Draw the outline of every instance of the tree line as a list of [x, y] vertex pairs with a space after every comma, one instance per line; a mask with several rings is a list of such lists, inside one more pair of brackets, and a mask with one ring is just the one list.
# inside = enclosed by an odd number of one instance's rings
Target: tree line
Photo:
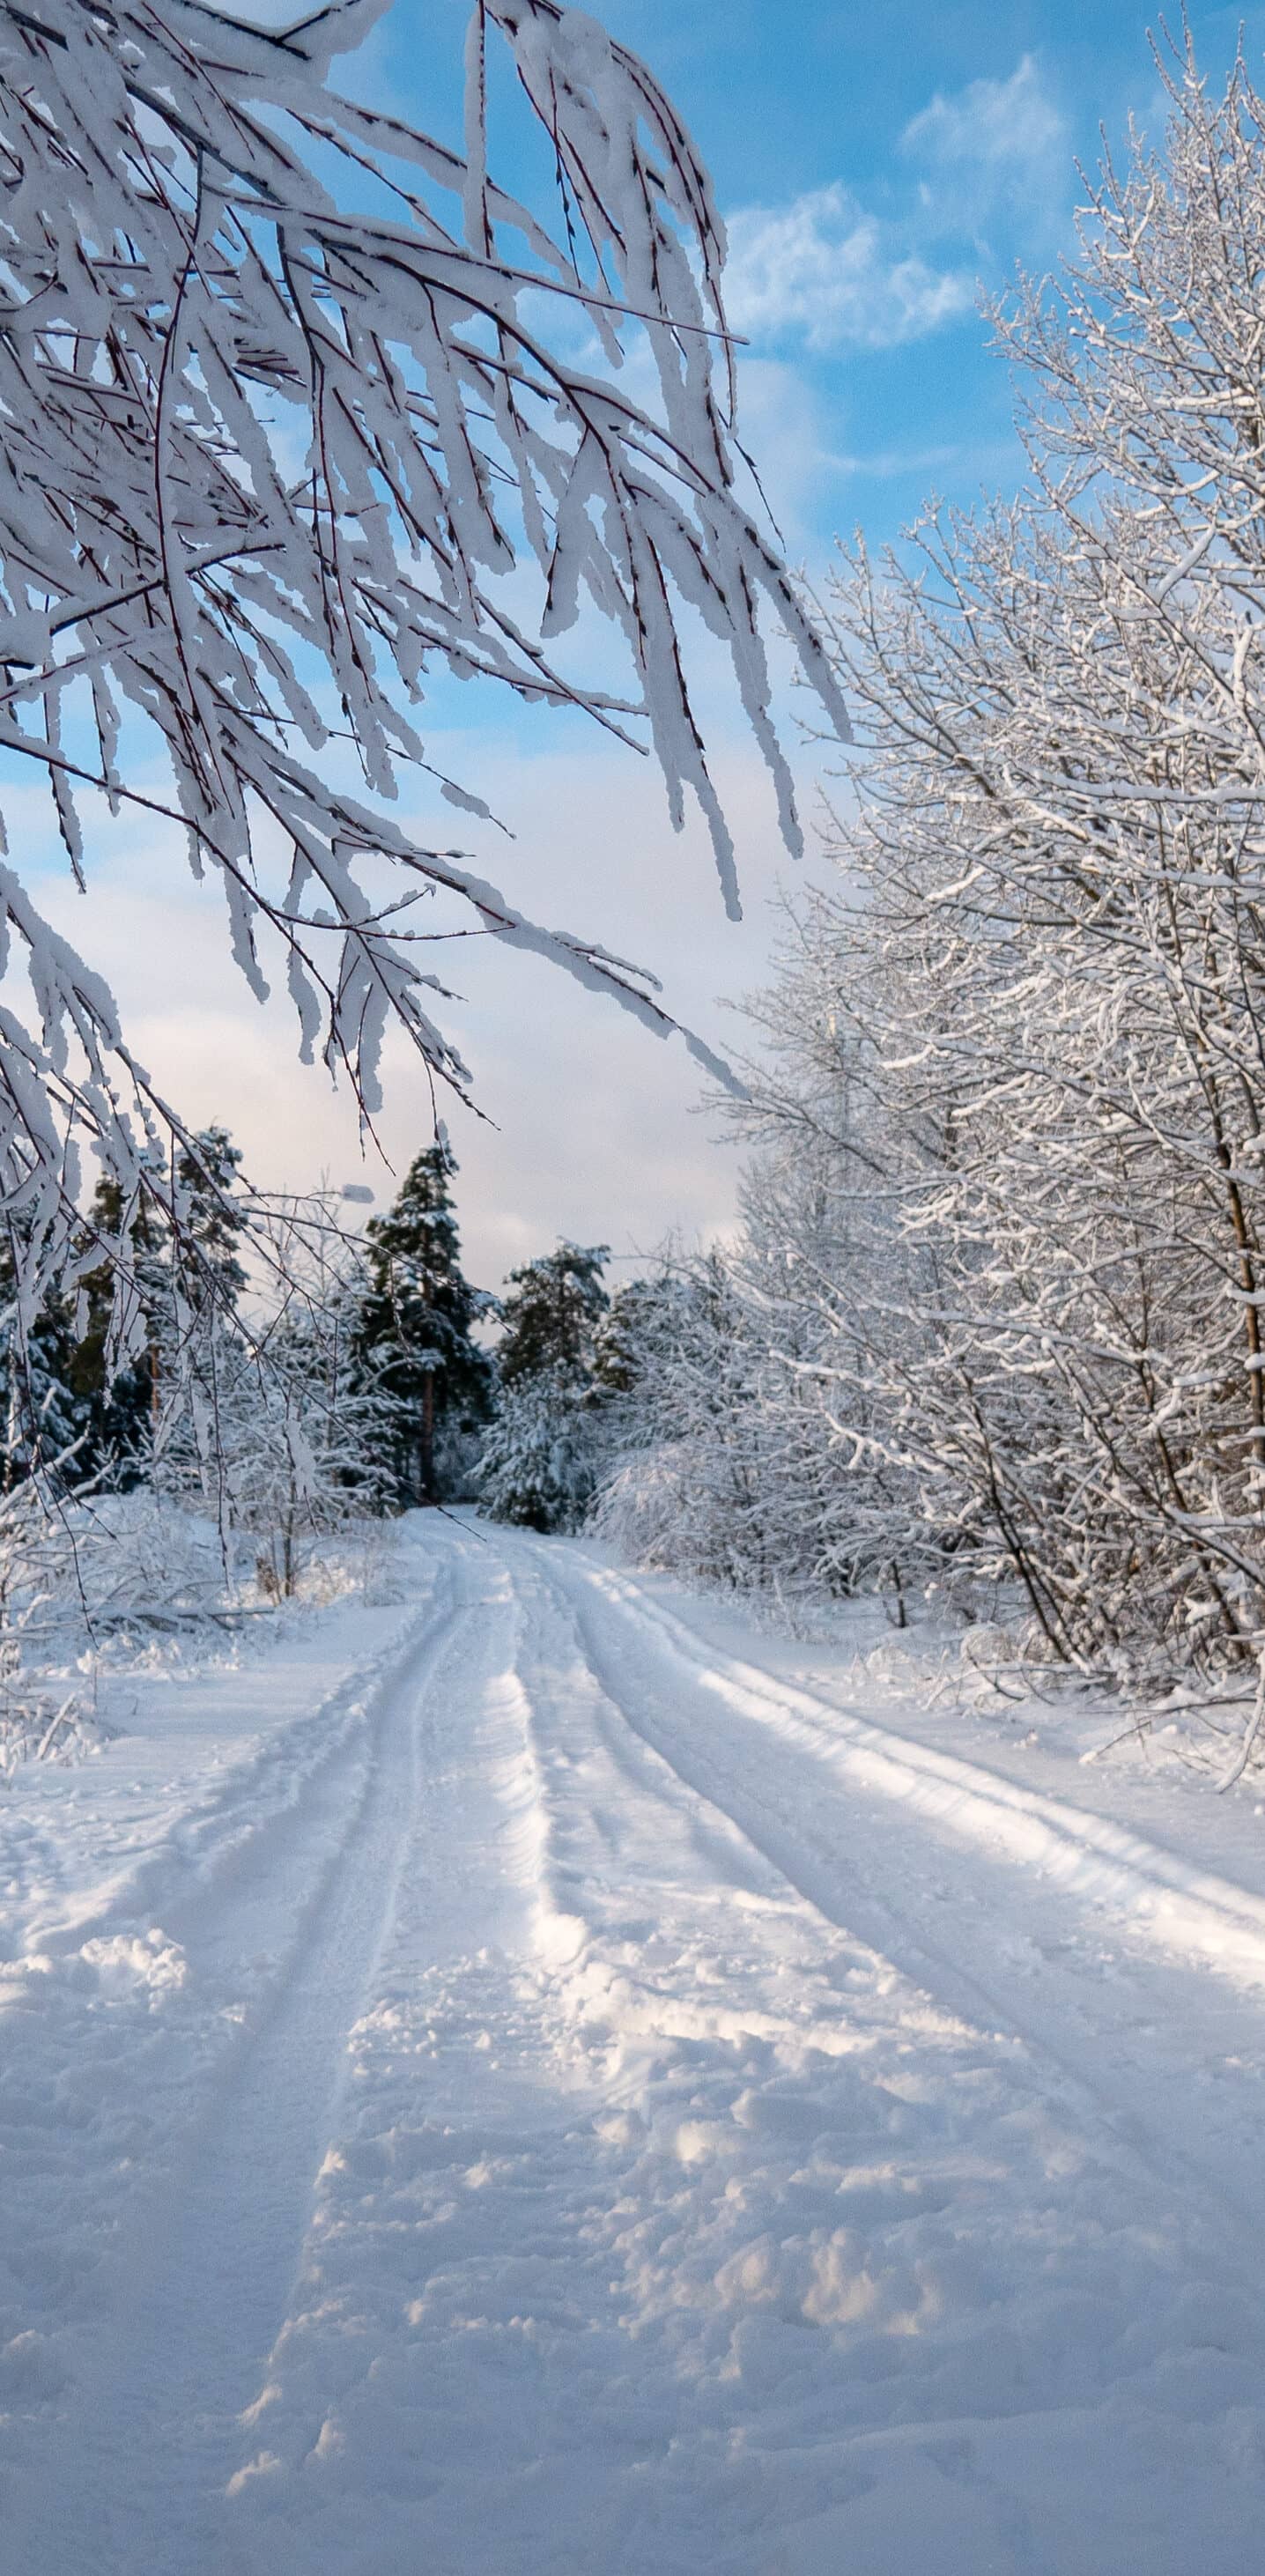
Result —
[[787, 910], [779, 978], [754, 1004], [744, 1225], [731, 1253], [686, 1265], [659, 1313], [637, 1430], [604, 1508], [604, 1525], [641, 1553], [712, 1579], [836, 1593], [864, 1586], [998, 1604], [1026, 1651], [1132, 1685], [1242, 1673], [1249, 1702], [1265, 1636], [1265, 910], [1265, 105], [1241, 61], [1215, 97], [1186, 51], [1166, 65], [1168, 133], [1153, 145], [1140, 132], [1088, 193], [1077, 254], [1055, 279], [1021, 286], [993, 317], [1017, 382], [1030, 479], [1015, 500], [929, 513], [881, 560], [846, 550], [824, 601], [835, 671], [856, 718], [829, 832], [834, 878]]
[[124, 1205], [117, 1181], [103, 1176], [83, 1219], [76, 1292], [47, 1289], [32, 1313], [17, 1294], [21, 1247], [5, 1246], [0, 1357], [4, 1402], [0, 1474], [5, 1494], [29, 1484], [49, 1503], [145, 1487], [258, 1538], [260, 1579], [280, 1598], [293, 1591], [307, 1540], [352, 1519], [477, 1498], [494, 1515], [539, 1531], [577, 1527], [594, 1494], [624, 1377], [622, 1323], [628, 1291], [612, 1303], [603, 1281], [607, 1249], [566, 1244], [514, 1270], [500, 1298], [473, 1286], [465, 1274], [453, 1191], [457, 1165], [446, 1141], [427, 1146], [414, 1159], [389, 1210], [353, 1233], [333, 1192], [263, 1201], [242, 1182], [240, 1154], [223, 1127], [210, 1126], [174, 1157], [165, 1181]]

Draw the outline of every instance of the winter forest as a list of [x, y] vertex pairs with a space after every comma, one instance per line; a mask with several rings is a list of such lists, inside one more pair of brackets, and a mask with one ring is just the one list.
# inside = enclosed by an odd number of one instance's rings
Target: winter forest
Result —
[[[493, 2576], [1250, 2575], [1265, 2548], [1265, 2297], [1252, 2188], [1265, 2099], [1265, 29], [1197, 6], [1167, 31], [1096, 0], [1097, 68], [1042, 0], [1004, 37], [972, 5], [947, 32], [818, 0], [800, 15], [528, 0], [338, 0], [299, 21], [172, 0], [0, 0], [0, 2166], [0, 2509], [30, 2576]], [[216, 1091], [194, 1043], [205, 951], [225, 973]], [[680, 926], [708, 874], [701, 967]], [[299, 1145], [275, 1104], [300, 1064]]]

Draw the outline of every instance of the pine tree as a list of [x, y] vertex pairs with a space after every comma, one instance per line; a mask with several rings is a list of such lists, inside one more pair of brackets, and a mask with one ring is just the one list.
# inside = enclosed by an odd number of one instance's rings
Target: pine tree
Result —
[[483, 1507], [493, 1519], [544, 1533], [573, 1530], [581, 1525], [596, 1490], [603, 1448], [601, 1411], [580, 1379], [547, 1370], [515, 1379], [507, 1389], [478, 1460], [478, 1492]]
[[545, 1532], [577, 1528], [596, 1486], [603, 1428], [601, 1417], [609, 1397], [599, 1377], [599, 1346], [610, 1303], [600, 1275], [608, 1254], [605, 1246], [583, 1248], [563, 1240], [554, 1252], [514, 1270], [502, 1309], [505, 1331], [497, 1356], [503, 1396], [498, 1416], [479, 1459], [479, 1490], [492, 1517]]
[[469, 1434], [490, 1417], [494, 1379], [490, 1358], [472, 1339], [472, 1326], [495, 1308], [493, 1300], [470, 1285], [463, 1274], [451, 1186], [457, 1167], [447, 1143], [438, 1142], [415, 1157], [389, 1215], [371, 1220], [366, 1230], [370, 1279], [356, 1337], [358, 1354], [385, 1394], [400, 1406], [393, 1458], [395, 1495], [401, 1506], [442, 1500], [454, 1435]]
[[30, 1477], [57, 1473], [72, 1480], [77, 1470], [58, 1466], [83, 1435], [87, 1412], [71, 1384], [74, 1344], [67, 1302], [53, 1288], [46, 1292], [33, 1317], [25, 1314], [18, 1293], [24, 1245], [13, 1222], [0, 1237], [0, 1393], [3, 1409], [0, 1479], [6, 1492]]
[[[165, 1233], [152, 1199], [137, 1197], [127, 1209], [119, 1182], [106, 1173], [99, 1179], [89, 1211], [81, 1249], [101, 1248], [101, 1260], [80, 1276], [76, 1338], [69, 1364], [69, 1384], [85, 1415], [87, 1459], [112, 1484], [126, 1491], [147, 1474], [158, 1378], [157, 1351], [160, 1321], [169, 1300]], [[131, 1352], [118, 1367], [116, 1339], [120, 1268], [125, 1272], [124, 1298], [132, 1307]]]
[[197, 1133], [175, 1159], [175, 1196], [180, 1218], [174, 1268], [178, 1295], [192, 1312], [200, 1315], [211, 1303], [223, 1310], [235, 1309], [247, 1279], [237, 1253], [245, 1222], [232, 1197], [243, 1156], [224, 1128], [216, 1123]]
[[597, 1387], [612, 1399], [631, 1399], [654, 1364], [651, 1357], [661, 1336], [664, 1311], [671, 1308], [680, 1293], [679, 1281], [667, 1269], [655, 1277], [634, 1279], [617, 1291], [595, 1329], [594, 1372]]
[[510, 1291], [503, 1303], [504, 1334], [498, 1349], [499, 1376], [503, 1385], [548, 1373], [575, 1379], [587, 1386], [596, 1371], [596, 1335], [610, 1303], [600, 1275], [609, 1254], [607, 1245], [583, 1248], [563, 1240], [555, 1251], [511, 1272]]
[[156, 1481], [173, 1491], [187, 1489], [191, 1478], [223, 1530], [233, 1521], [225, 1411], [241, 1362], [238, 1308], [247, 1277], [237, 1249], [245, 1237], [246, 1217], [235, 1196], [242, 1156], [220, 1124], [198, 1131], [173, 1158], [169, 1184], [171, 1220], [159, 1282], [157, 1326], [153, 1342], [153, 1471]]

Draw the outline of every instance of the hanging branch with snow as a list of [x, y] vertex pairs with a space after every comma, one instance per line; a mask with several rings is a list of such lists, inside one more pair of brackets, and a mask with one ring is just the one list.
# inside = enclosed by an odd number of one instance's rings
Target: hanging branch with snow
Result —
[[[839, 717], [836, 682], [778, 557], [736, 495], [720, 225], [695, 147], [648, 71], [590, 18], [541, 0], [477, 0], [468, 40], [465, 153], [331, 91], [330, 62], [364, 39], [383, 0], [346, 0], [284, 31], [253, 28], [183, 0], [105, 8], [87, 0], [0, 3], [0, 790], [43, 776], [74, 876], [86, 878], [95, 806], [181, 827], [194, 871], [220, 877], [238, 966], [263, 997], [262, 932], [283, 954], [305, 1053], [346, 1071], [371, 1117], [384, 1027], [402, 1024], [438, 1081], [465, 1089], [466, 1070], [432, 1014], [442, 986], [419, 962], [418, 896], [449, 897], [470, 927], [552, 958], [664, 1030], [649, 980], [590, 942], [541, 928], [448, 850], [424, 845], [385, 810], [411, 769], [460, 810], [485, 814], [477, 793], [429, 769], [418, 709], [435, 668], [497, 682], [528, 701], [576, 708], [657, 759], [678, 826], [690, 794], [706, 814], [729, 907], [736, 907], [734, 856], [688, 683], [680, 601], [728, 652], [745, 711], [775, 775], [787, 839], [798, 839], [789, 774], [772, 725], [761, 610], [787, 632], [813, 687]], [[0, 1182], [47, 1273], [77, 1184], [73, 1132], [86, 1133], [126, 1191], [147, 1187], [146, 1129], [175, 1122], [134, 1059], [105, 984], [41, 918], [12, 863], [0, 866], [0, 927], [34, 989], [34, 1017], [0, 1000]], [[507, 47], [522, 99], [547, 133], [560, 207], [553, 231], [494, 183], [487, 160], [489, 47]], [[607, 691], [567, 673], [557, 642], [588, 616], [622, 642], [628, 684]], [[642, 408], [618, 381], [628, 330], [641, 337], [657, 392]]]

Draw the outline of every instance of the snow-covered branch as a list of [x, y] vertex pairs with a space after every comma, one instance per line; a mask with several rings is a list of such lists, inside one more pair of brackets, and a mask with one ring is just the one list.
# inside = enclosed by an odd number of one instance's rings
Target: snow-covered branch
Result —
[[[584, 713], [653, 752], [678, 824], [689, 793], [706, 813], [730, 904], [735, 864], [687, 674], [681, 602], [729, 654], [743, 706], [775, 773], [787, 837], [798, 835], [788, 771], [772, 725], [761, 610], [786, 632], [820, 700], [839, 709], [834, 674], [774, 550], [735, 492], [720, 226], [697, 151], [650, 73], [591, 18], [542, 0], [478, 0], [470, 27], [465, 152], [336, 94], [329, 68], [381, 15], [373, 0], [344, 0], [285, 30], [255, 28], [184, 0], [102, 9], [85, 0], [2, 1], [0, 36], [0, 795], [42, 775], [74, 875], [87, 874], [95, 806], [180, 826], [194, 871], [219, 876], [238, 966], [263, 996], [271, 946], [283, 959], [304, 1050], [345, 1071], [372, 1116], [384, 1027], [402, 1024], [437, 1080], [465, 1088], [466, 1072], [433, 1014], [443, 987], [420, 961], [419, 926], [374, 891], [384, 866], [403, 895], [443, 897], [480, 931], [541, 952], [666, 1029], [647, 982], [593, 943], [535, 925], [455, 852], [416, 835], [386, 810], [414, 774], [447, 806], [484, 815], [479, 793], [429, 767], [419, 709], [437, 668]], [[0, 932], [34, 986], [34, 1019], [4, 1010], [0, 1184], [26, 1211], [34, 1261], [76, 1193], [67, 1134], [87, 1135], [126, 1192], [147, 1186], [146, 1128], [165, 1121], [101, 981], [41, 919], [16, 872], [0, 872]], [[545, 128], [558, 175], [552, 227], [497, 186], [487, 166], [487, 47], [506, 47], [526, 106]], [[561, 640], [584, 618], [612, 630], [625, 675], [611, 690], [567, 669]], [[654, 395], [641, 405], [620, 381], [621, 339], [640, 339]]]

